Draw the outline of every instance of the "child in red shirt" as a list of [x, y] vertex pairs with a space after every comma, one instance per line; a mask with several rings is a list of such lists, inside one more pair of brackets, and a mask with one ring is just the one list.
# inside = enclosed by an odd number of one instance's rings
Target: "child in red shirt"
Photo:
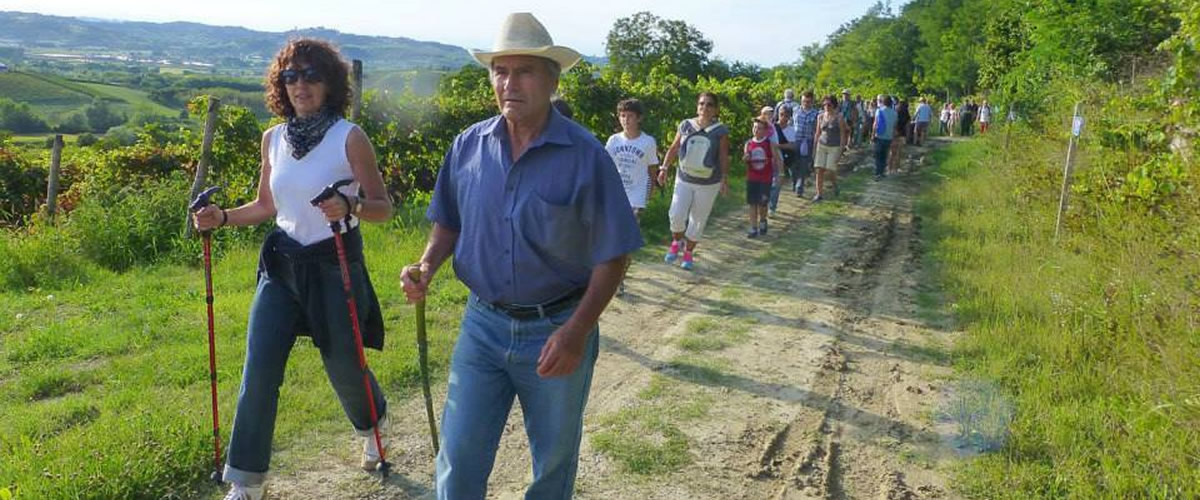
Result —
[[771, 141], [769, 136], [773, 126], [757, 117], [753, 122], [753, 137], [745, 143], [743, 159], [747, 166], [747, 203], [750, 209], [749, 214], [750, 228], [747, 233], [747, 237], [754, 238], [767, 233], [768, 204], [774, 169], [783, 164], [781, 155], [777, 146]]

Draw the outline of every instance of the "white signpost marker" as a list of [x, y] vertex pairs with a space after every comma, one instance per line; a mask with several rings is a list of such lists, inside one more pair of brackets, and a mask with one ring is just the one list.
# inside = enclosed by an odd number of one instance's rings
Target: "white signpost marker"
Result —
[[1084, 119], [1081, 114], [1081, 109], [1082, 103], [1077, 103], [1075, 107], [1072, 123], [1071, 135], [1068, 148], [1066, 164], [1065, 165], [1058, 212], [1056, 220], [1055, 231], [1055, 239], [1057, 240], [1060, 233], [1063, 218], [1068, 205], [1068, 198], [1074, 161], [1078, 140], [1082, 132], [1084, 124]]

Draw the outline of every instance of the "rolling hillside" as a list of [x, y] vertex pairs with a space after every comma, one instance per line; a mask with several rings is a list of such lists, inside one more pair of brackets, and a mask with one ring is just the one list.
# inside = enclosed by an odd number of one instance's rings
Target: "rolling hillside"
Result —
[[260, 69], [287, 39], [299, 36], [308, 36], [332, 40], [348, 59], [362, 59], [369, 67], [383, 69], [444, 68], [454, 69], [471, 62], [465, 50], [456, 46], [407, 38], [353, 35], [326, 28], [313, 28], [282, 32], [263, 32], [237, 27], [213, 26], [189, 22], [156, 23], [97, 20], [0, 11], [0, 46], [9, 45], [22, 48], [26, 58], [46, 57], [50, 54], [75, 54], [85, 58], [143, 61], [149, 63], [173, 62], [215, 66], [224, 69]]
[[11, 99], [20, 103], [27, 103], [41, 116], [53, 125], [59, 122], [65, 115], [80, 110], [97, 99], [105, 100], [118, 112], [129, 115], [137, 111], [141, 111], [164, 116], [175, 116], [180, 112], [150, 100], [146, 92], [135, 89], [95, 82], [78, 82], [51, 75], [18, 71], [0, 72], [0, 97]]

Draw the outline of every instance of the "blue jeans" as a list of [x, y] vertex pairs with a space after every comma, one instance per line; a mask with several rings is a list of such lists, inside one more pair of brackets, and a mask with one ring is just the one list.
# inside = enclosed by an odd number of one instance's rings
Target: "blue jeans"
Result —
[[[295, 294], [297, 286], [303, 286], [291, 266], [278, 266], [279, 275], [274, 277], [260, 276], [249, 318], [246, 357], [224, 474], [224, 480], [251, 486], [262, 484], [269, 466], [272, 440], [278, 406], [279, 390], [284, 378], [286, 363], [296, 339], [295, 319], [303, 312]], [[335, 263], [319, 264], [322, 298], [329, 313], [325, 319], [329, 334], [320, 352], [326, 373], [345, 413], [359, 435], [365, 435], [372, 429], [370, 413], [344, 293], [341, 286], [340, 269]], [[359, 309], [360, 322], [364, 322], [361, 298], [365, 296], [364, 274], [361, 263], [350, 263], [351, 277]], [[386, 414], [386, 402], [373, 374], [367, 371], [379, 418]]]
[[542, 318], [515, 320], [472, 295], [469, 299], [451, 362], [447, 396], [442, 419], [442, 443], [436, 462], [436, 491], [439, 500], [472, 500], [485, 498], [488, 477], [492, 469], [500, 438], [515, 396], [521, 402], [525, 427], [532, 455], [533, 479], [524, 496], [529, 500], [556, 500], [572, 498], [582, 431], [582, 420], [598, 350], [599, 328], [590, 333], [584, 357], [576, 371], [567, 377], [542, 378], [535, 372], [540, 352], [549, 336], [570, 318], [574, 308]]
[[876, 177], [884, 176], [886, 169], [888, 156], [892, 139], [882, 139], [876, 138], [874, 146], [875, 174]]
[[773, 178], [769, 192], [769, 210], [774, 211], [777, 209], [779, 197], [781, 189], [782, 176], [780, 172], [776, 172], [776, 174]]

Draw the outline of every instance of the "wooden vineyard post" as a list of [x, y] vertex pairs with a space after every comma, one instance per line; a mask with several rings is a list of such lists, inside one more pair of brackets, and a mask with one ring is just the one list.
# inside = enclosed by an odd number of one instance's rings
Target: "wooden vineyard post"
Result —
[[361, 60], [356, 59], [352, 61], [352, 88], [353, 96], [352, 100], [351, 121], [358, 122], [360, 118], [363, 101], [363, 86], [362, 82], [363, 72], [363, 64]]
[[56, 134], [53, 140], [51, 156], [51, 163], [48, 177], [47, 198], [47, 215], [52, 221], [55, 216], [56, 212], [56, 199], [59, 187], [59, 178], [62, 148], [64, 144], [62, 134]]
[[[212, 149], [216, 124], [219, 112], [220, 100], [214, 96], [209, 96], [201, 153], [191, 191], [188, 198], [189, 204], [204, 188], [211, 161]], [[193, 228], [190, 212], [185, 219], [185, 237], [191, 237]]]

